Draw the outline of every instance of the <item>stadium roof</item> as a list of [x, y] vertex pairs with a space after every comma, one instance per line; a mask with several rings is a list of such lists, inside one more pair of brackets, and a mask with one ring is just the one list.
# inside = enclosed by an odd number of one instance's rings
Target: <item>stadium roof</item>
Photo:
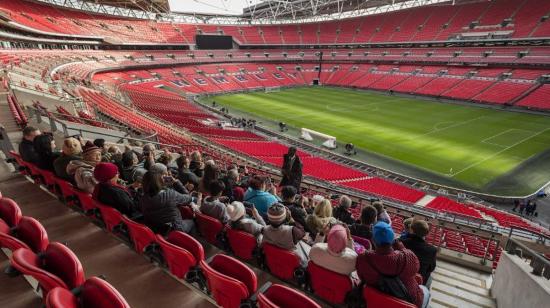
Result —
[[151, 12], [162, 12], [166, 13], [170, 11], [169, 0], [85, 0], [88, 2], [124, 8], [129, 9], [134, 9], [146, 11]]

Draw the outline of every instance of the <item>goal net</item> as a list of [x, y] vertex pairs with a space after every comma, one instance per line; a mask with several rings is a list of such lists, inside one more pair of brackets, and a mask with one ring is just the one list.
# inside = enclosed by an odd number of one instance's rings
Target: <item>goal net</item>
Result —
[[279, 86], [275, 87], [266, 87], [265, 89], [265, 93], [281, 92], [279, 91], [281, 91], [281, 87], [277, 87]]
[[312, 141], [314, 140], [314, 136], [323, 141], [322, 145], [327, 148], [331, 149], [335, 149], [337, 147], [336, 142], [336, 137], [321, 133], [310, 129], [305, 128], [301, 128], [301, 138], [307, 141]]

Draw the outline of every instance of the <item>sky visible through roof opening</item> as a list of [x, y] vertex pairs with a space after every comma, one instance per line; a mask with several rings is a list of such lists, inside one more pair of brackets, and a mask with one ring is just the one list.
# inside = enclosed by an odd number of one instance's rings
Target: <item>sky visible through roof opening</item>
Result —
[[170, 7], [173, 12], [208, 14], [237, 15], [241, 15], [243, 11], [243, 8], [262, 2], [262, 0], [169, 0]]

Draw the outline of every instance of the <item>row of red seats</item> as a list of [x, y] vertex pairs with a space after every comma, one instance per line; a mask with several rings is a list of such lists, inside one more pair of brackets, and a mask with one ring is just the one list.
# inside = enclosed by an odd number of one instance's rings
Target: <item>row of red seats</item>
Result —
[[16, 122], [20, 127], [24, 127], [27, 125], [28, 121], [26, 114], [23, 111], [21, 107], [18, 103], [14, 95], [8, 94], [7, 97], [8, 106]]
[[61, 243], [49, 242], [46, 230], [37, 220], [31, 217], [23, 216], [19, 206], [11, 199], [0, 196], [0, 247], [12, 251], [10, 262], [14, 270], [24, 275], [31, 276], [38, 281], [44, 303], [47, 308], [75, 308], [79, 307], [90, 308], [104, 307], [109, 308], [126, 308], [130, 307], [120, 293], [107, 282], [97, 277], [85, 278], [84, 271], [78, 258], [71, 250]]
[[441, 196], [437, 196], [424, 207], [428, 208], [433, 209], [437, 211], [448, 212], [480, 219], [484, 219], [483, 218], [480, 213], [475, 209], [464, 204], [457, 202], [446, 197]]

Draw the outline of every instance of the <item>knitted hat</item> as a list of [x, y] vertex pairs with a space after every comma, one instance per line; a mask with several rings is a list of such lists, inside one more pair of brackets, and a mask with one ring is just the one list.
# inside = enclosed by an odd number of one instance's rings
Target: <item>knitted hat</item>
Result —
[[271, 205], [268, 210], [268, 219], [271, 223], [276, 224], [280, 224], [284, 222], [286, 218], [286, 209], [283, 204], [278, 203], [274, 203], [276, 204]]
[[394, 240], [395, 236], [393, 230], [390, 225], [385, 222], [379, 221], [374, 225], [373, 230], [373, 239], [376, 245], [379, 246], [383, 245], [392, 244]]
[[152, 165], [151, 165], [149, 169], [150, 172], [154, 173], [163, 174], [167, 172], [168, 171], [167, 166], [161, 163], [156, 163]]
[[107, 182], [114, 178], [118, 173], [118, 169], [116, 165], [111, 163], [100, 163], [95, 166], [94, 172], [94, 176], [97, 181], [103, 183]]
[[234, 201], [226, 207], [226, 210], [228, 214], [231, 221], [236, 221], [240, 219], [245, 213], [245, 209], [243, 203], [236, 201]]
[[86, 141], [88, 142], [84, 145], [82, 154], [84, 159], [87, 160], [88, 160], [87, 158], [92, 155], [96, 152], [98, 151], [101, 152], [101, 149], [94, 145], [92, 142], [88, 141]]
[[347, 233], [345, 228], [342, 225], [338, 224], [333, 226], [327, 234], [327, 238], [328, 250], [333, 253], [338, 254], [343, 251], [346, 247], [347, 241]]

